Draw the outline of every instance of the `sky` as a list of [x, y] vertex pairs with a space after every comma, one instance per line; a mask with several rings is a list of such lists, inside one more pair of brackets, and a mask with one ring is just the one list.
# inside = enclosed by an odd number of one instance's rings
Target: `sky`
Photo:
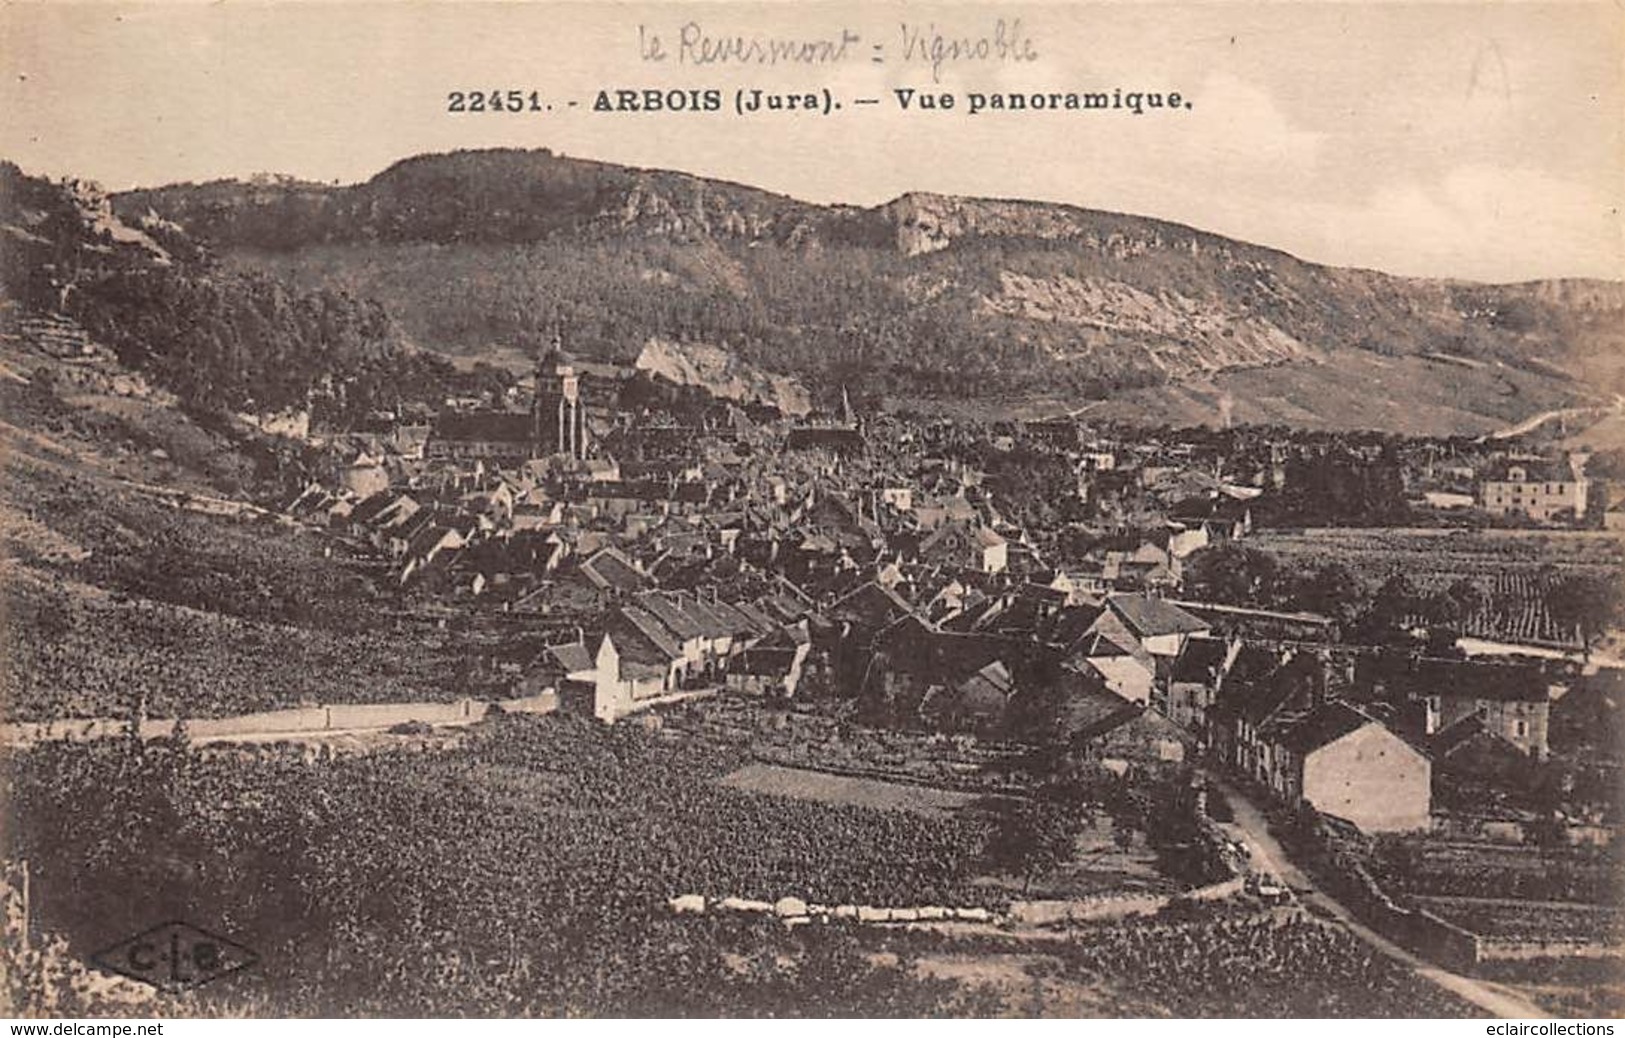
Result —
[[[0, 154], [33, 173], [93, 179], [111, 190], [264, 173], [355, 183], [412, 154], [476, 147], [546, 147], [576, 157], [679, 170], [746, 183], [813, 201], [876, 204], [908, 191], [1047, 200], [1169, 219], [1325, 262], [1413, 275], [1501, 281], [1566, 276], [1625, 278], [1625, 13], [1614, 3], [1175, 2], [922, 4], [752, 3], [221, 3], [12, 3], [0, 8]], [[967, 112], [968, 94], [1109, 91], [1181, 93], [1191, 107], [1147, 112]], [[695, 63], [691, 39], [855, 39], [840, 59], [814, 64]], [[717, 88], [722, 112], [593, 112], [598, 90]], [[735, 113], [735, 90], [828, 91], [844, 107], [831, 113]], [[994, 39], [1002, 22], [1013, 54], [932, 64], [906, 52], [908, 38]], [[553, 112], [449, 113], [450, 91], [534, 90]], [[901, 110], [893, 90], [954, 94], [954, 111]], [[643, 58], [649, 36], [662, 39], [665, 61]]]

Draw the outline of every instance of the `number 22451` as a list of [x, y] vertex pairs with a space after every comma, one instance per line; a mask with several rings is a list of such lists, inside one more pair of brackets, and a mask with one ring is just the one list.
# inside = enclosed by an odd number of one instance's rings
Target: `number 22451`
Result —
[[452, 91], [447, 94], [447, 111], [453, 113], [510, 112], [540, 112], [546, 109], [538, 91], [510, 90], [472, 91]]

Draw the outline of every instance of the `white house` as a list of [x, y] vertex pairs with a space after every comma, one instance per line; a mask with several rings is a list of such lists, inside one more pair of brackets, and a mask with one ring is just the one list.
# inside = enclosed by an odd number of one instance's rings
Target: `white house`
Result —
[[1414, 831], [1431, 825], [1431, 765], [1427, 757], [1374, 718], [1349, 704], [1333, 701], [1302, 715], [1283, 717], [1266, 725], [1259, 735], [1268, 782], [1277, 795], [1288, 803], [1307, 802], [1320, 812], [1345, 819], [1367, 832]]
[[1107, 597], [1109, 610], [1139, 642], [1143, 649], [1152, 656], [1177, 657], [1189, 636], [1209, 634], [1209, 624], [1164, 600], [1143, 594], [1120, 594]]
[[1578, 466], [1567, 466], [1538, 461], [1512, 461], [1501, 467], [1481, 484], [1482, 508], [1494, 515], [1523, 515], [1537, 522], [1548, 522], [1560, 516], [1575, 518], [1583, 516], [1587, 507], [1589, 482], [1580, 472]]

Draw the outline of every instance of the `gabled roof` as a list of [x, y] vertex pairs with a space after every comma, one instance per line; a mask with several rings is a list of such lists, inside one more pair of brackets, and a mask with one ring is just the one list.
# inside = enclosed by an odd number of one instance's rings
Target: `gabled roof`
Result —
[[1227, 682], [1256, 682], [1275, 672], [1281, 665], [1281, 655], [1275, 651], [1263, 646], [1244, 642], [1224, 676]]
[[725, 607], [722, 602], [712, 602], [693, 594], [679, 592], [674, 597], [678, 607], [698, 624], [704, 636], [712, 638], [729, 637], [749, 627], [735, 615], [731, 620], [723, 611]]
[[638, 606], [658, 618], [665, 627], [675, 634], [681, 642], [701, 637], [704, 632], [698, 621], [668, 596], [659, 592], [646, 592], [636, 596], [635, 601]]
[[[1154, 669], [1155, 665], [1150, 655], [1141, 644], [1139, 639], [1115, 611], [1107, 610], [1100, 613], [1087, 635], [1069, 648], [1068, 656], [1076, 659], [1083, 652], [1096, 652], [1116, 656], [1122, 654], [1116, 650], [1125, 650], [1126, 654], [1140, 661], [1149, 669]], [[1101, 655], [1087, 658], [1106, 658]]]
[[801, 618], [804, 613], [800, 603], [795, 599], [782, 595], [764, 595], [756, 600], [756, 605], [766, 615], [773, 618], [776, 625], [792, 622]]
[[914, 612], [908, 601], [891, 589], [871, 580], [861, 585], [838, 600], [828, 609], [828, 616], [836, 622], [847, 622], [873, 630], [877, 630], [901, 616]]
[[353, 523], [368, 523], [393, 503], [397, 495], [393, 490], [385, 489], [371, 494], [357, 503], [352, 511], [350, 518]]
[[434, 521], [423, 526], [408, 541], [408, 555], [415, 556], [425, 555], [437, 546], [443, 544], [453, 545], [461, 543], [462, 537], [454, 528]]
[[423, 510], [417, 501], [408, 495], [392, 490], [384, 490], [367, 498], [352, 510], [350, 518], [352, 522], [382, 527], [386, 527], [407, 521], [413, 515]]
[[981, 526], [976, 529], [975, 536], [977, 543], [984, 548], [1001, 546], [1007, 543], [1005, 538], [989, 527]]
[[1097, 675], [1084, 674], [1072, 677], [1066, 687], [1063, 702], [1058, 714], [1058, 722], [1061, 730], [1074, 739], [1090, 739], [1099, 737], [1132, 720], [1141, 714], [1143, 707], [1127, 700], [1108, 689]]
[[1000, 661], [994, 661], [954, 683], [934, 686], [919, 706], [923, 715], [961, 720], [974, 719], [983, 722], [996, 721], [1003, 717], [1014, 693], [1014, 683], [1007, 668]]
[[808, 623], [802, 622], [781, 626], [758, 641], [757, 645], [764, 647], [791, 648], [812, 642]]
[[1550, 744], [1554, 752], [1571, 753], [1583, 747], [1595, 747], [1614, 759], [1625, 753], [1625, 669], [1605, 668], [1594, 674], [1582, 676], [1551, 708]]
[[1221, 716], [1238, 717], [1256, 725], [1261, 723], [1287, 704], [1292, 698], [1293, 691], [1287, 683], [1272, 681], [1248, 681], [1238, 682], [1227, 679], [1221, 689], [1214, 714]]
[[914, 614], [908, 614], [889, 626], [875, 641], [875, 647], [886, 654], [888, 667], [893, 671], [910, 674], [935, 684], [954, 684], [997, 660], [1020, 658], [1030, 647], [1020, 640], [984, 633], [964, 633], [939, 630]]
[[751, 628], [760, 634], [768, 634], [782, 625], [772, 616], [763, 610], [753, 602], [747, 601], [732, 603], [732, 608], [749, 622]]
[[644, 586], [644, 577], [624, 554], [612, 547], [606, 547], [581, 563], [579, 569], [599, 589], [613, 588], [624, 591], [633, 591]]
[[995, 659], [961, 681], [958, 686], [964, 691], [976, 693], [983, 693], [1007, 698], [1014, 691], [1015, 683], [1009, 670], [1002, 661]]
[[1369, 725], [1377, 725], [1387, 730], [1379, 721], [1362, 711], [1342, 701], [1330, 701], [1302, 716], [1280, 733], [1277, 740], [1280, 745], [1297, 755], [1302, 756], [1335, 742], [1356, 731]]
[[1433, 734], [1428, 743], [1430, 753], [1437, 760], [1442, 760], [1461, 750], [1487, 731], [1482, 718], [1477, 714], [1467, 714]]
[[975, 628], [1003, 633], [1036, 635], [1042, 623], [1047, 619], [1055, 604], [1036, 596], [1018, 594], [1012, 598], [1006, 597], [990, 601], [1003, 603], [1003, 607], [993, 612], [981, 610], [981, 621], [975, 624]]
[[1501, 701], [1547, 702], [1550, 698], [1548, 677], [1537, 668], [1514, 664], [1440, 659], [1425, 659], [1418, 661], [1409, 684], [1415, 694], [1467, 699]]
[[1576, 480], [1573, 471], [1566, 462], [1541, 459], [1507, 459], [1496, 463], [1487, 470], [1484, 477], [1489, 482], [1511, 482], [1511, 469], [1523, 469], [1524, 481], [1530, 483], [1543, 482], [1563, 482], [1572, 483]]
[[797, 653], [796, 647], [782, 647], [754, 646], [743, 651], [729, 666], [729, 671], [757, 676], [774, 677], [783, 677], [789, 673], [794, 664]]
[[437, 439], [446, 440], [500, 442], [528, 446], [533, 438], [534, 424], [531, 414], [510, 412], [444, 412], [437, 417], [432, 436]]
[[1174, 662], [1170, 675], [1170, 682], [1206, 684], [1222, 666], [1227, 652], [1228, 645], [1222, 638], [1192, 637], [1186, 641], [1179, 655]]
[[1128, 657], [1136, 655], [1131, 645], [1124, 645], [1122, 639], [1113, 637], [1110, 633], [1097, 630], [1085, 636], [1076, 646], [1072, 655], [1092, 659], [1101, 659], [1119, 657]]
[[[623, 621], [623, 630], [628, 628], [669, 661], [681, 658], [683, 654], [680, 646], [671, 633], [655, 616], [634, 606], [624, 606], [617, 611]], [[627, 644], [622, 644], [620, 639], [616, 639], [617, 646], [623, 654], [636, 656], [636, 639], [629, 639]], [[645, 658], [643, 662], [652, 662]]]
[[580, 641], [547, 647], [546, 655], [564, 671], [570, 673], [593, 669], [596, 665], [593, 653]]
[[[990, 629], [996, 626], [1000, 617], [1006, 609], [1006, 603], [1001, 599], [980, 597], [966, 602], [961, 595], [961, 602], [958, 611], [941, 616], [937, 622], [945, 629], [963, 632], [975, 630]], [[931, 601], [933, 615], [949, 605], [944, 594], [946, 588]]]
[[1107, 600], [1109, 606], [1118, 614], [1133, 633], [1142, 638], [1176, 634], [1187, 634], [1209, 630], [1208, 624], [1187, 612], [1160, 599], [1145, 595], [1111, 595]]
[[1068, 647], [1087, 635], [1103, 614], [1104, 607], [1100, 605], [1081, 604], [1063, 608], [1056, 614], [1047, 638], [1052, 644]]

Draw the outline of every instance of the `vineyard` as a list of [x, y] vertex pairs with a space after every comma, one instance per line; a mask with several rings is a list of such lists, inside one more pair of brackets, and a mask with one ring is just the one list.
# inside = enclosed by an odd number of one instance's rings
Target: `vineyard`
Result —
[[1625, 537], [1611, 534], [1496, 530], [1319, 528], [1303, 530], [1260, 530], [1246, 542], [1302, 569], [1334, 561], [1342, 564], [1373, 585], [1400, 571], [1418, 585], [1443, 586], [1460, 577], [1484, 579], [1512, 570], [1534, 572], [1547, 565], [1566, 575], [1608, 575], [1625, 570]]
[[[1576, 627], [1560, 623], [1552, 614], [1551, 597], [1559, 579], [1556, 574], [1548, 570], [1512, 569], [1474, 578], [1474, 582], [1485, 592], [1485, 606], [1463, 620], [1461, 633], [1472, 637], [1525, 644], [1549, 644], [1579, 646], [1580, 638]], [[1424, 587], [1426, 591], [1443, 590], [1444, 580], [1436, 580]]]
[[1543, 901], [1577, 902], [1597, 906], [1618, 905], [1625, 896], [1625, 871], [1621, 871], [1618, 850], [1580, 847], [1550, 848], [1483, 843], [1424, 836], [1390, 838], [1379, 841], [1371, 873], [1385, 889], [1414, 896], [1465, 898], [1480, 898], [1491, 892], [1498, 897]]
[[1522, 901], [1500, 898], [1433, 897], [1421, 900], [1430, 911], [1481, 936], [1505, 940], [1550, 941], [1584, 941], [1616, 945], [1625, 944], [1625, 914], [1618, 907], [1547, 901]]
[[0, 715], [8, 720], [53, 721], [79, 717], [127, 718], [139, 705], [151, 717], [214, 717], [335, 700], [366, 702], [455, 699], [462, 693], [457, 681], [462, 656], [441, 631], [411, 636], [388, 629], [341, 631], [248, 619], [162, 602], [101, 593], [86, 585], [45, 577], [30, 568], [14, 565], [4, 568], [6, 622], [0, 633]]
[[[695, 889], [770, 900], [790, 894], [830, 904], [986, 904], [990, 894], [969, 884], [982, 864], [991, 818], [939, 818], [754, 795], [715, 782], [742, 761], [729, 753], [628, 728], [605, 729], [586, 719], [509, 717], [474, 730], [464, 748], [444, 755], [397, 751], [320, 763], [196, 753], [169, 745], [76, 744], [14, 757], [6, 795], [18, 823], [4, 835], [4, 856], [35, 862], [37, 916], [87, 952], [169, 917], [232, 933], [263, 957], [255, 975], [223, 984], [221, 997], [269, 999], [279, 1015], [626, 1014], [662, 1007], [704, 1015], [750, 1010], [722, 957], [757, 943], [707, 925], [677, 929], [666, 918], [665, 899]], [[821, 968], [856, 985], [841, 1014], [929, 1014], [942, 991], [869, 968], [836, 945]], [[719, 977], [714, 990], [693, 991], [696, 970]]]
[[1544, 532], [1325, 528], [1299, 531], [1263, 531], [1251, 539], [1250, 546], [1268, 552], [1290, 567], [1305, 573], [1329, 562], [1340, 563], [1373, 590], [1395, 574], [1402, 574], [1421, 595], [1443, 592], [1464, 578], [1483, 592], [1483, 604], [1461, 622], [1461, 633], [1472, 637], [1529, 644], [1577, 646], [1580, 638], [1573, 625], [1560, 622], [1554, 615], [1552, 595], [1565, 578], [1576, 576], [1616, 578], [1625, 573], [1625, 540], [1605, 534], [1571, 534]]
[[[864, 932], [832, 922], [789, 930], [775, 920], [672, 916], [664, 902], [676, 893], [703, 891], [767, 900], [791, 894], [822, 903], [989, 905], [1008, 895], [984, 884], [999, 818], [979, 808], [930, 815], [756, 794], [717, 781], [746, 761], [738, 751], [670, 733], [559, 717], [489, 720], [452, 751], [399, 750], [311, 763], [292, 756], [201, 753], [175, 742], [70, 744], [11, 757], [0, 789], [17, 821], [0, 836], [0, 857], [33, 863], [36, 926], [65, 935], [80, 955], [171, 917], [227, 934], [260, 954], [257, 967], [202, 988], [192, 1012], [271, 1015], [958, 1016], [1038, 1012], [975, 981], [938, 977], [918, 964], [930, 953], [980, 954], [975, 938], [925, 932]], [[1073, 945], [1044, 942], [1060, 979], [1089, 995], [1089, 1013], [1151, 1015], [1465, 1015], [1470, 1011], [1337, 927], [1242, 916], [1236, 905], [1093, 928]]]
[[1160, 1001], [1175, 1016], [1202, 1017], [1270, 1016], [1275, 1017], [1428, 1017], [1477, 1016], [1481, 1011], [1438, 989], [1342, 929], [1300, 916], [1287, 919], [1230, 919], [1156, 923], [1132, 922], [1089, 932], [1063, 955], [1068, 974], [1131, 980], [1143, 990], [1162, 993]]

